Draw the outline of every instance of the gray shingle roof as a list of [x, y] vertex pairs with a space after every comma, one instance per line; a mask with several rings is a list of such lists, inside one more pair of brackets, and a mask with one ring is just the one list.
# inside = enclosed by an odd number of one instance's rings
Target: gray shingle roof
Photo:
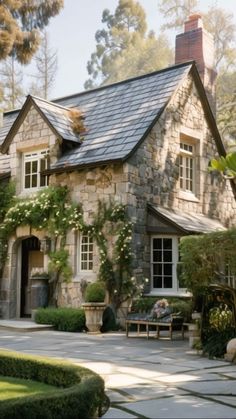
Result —
[[[64, 168], [90, 164], [99, 164], [107, 161], [122, 160], [126, 159], [144, 137], [163, 110], [180, 83], [192, 67], [192, 63], [186, 63], [142, 76], [100, 88], [50, 102], [34, 97], [32, 99], [56, 131], [66, 140], [76, 141], [79, 145], [63, 154], [55, 164], [51, 169], [60, 170]], [[87, 130], [81, 143], [79, 137], [75, 135], [71, 129], [70, 122], [67, 116], [67, 110], [72, 107], [79, 108], [85, 115], [84, 124]], [[4, 117], [4, 127], [0, 132], [0, 145], [4, 139], [11, 126], [19, 113], [15, 112]]]
[[38, 107], [50, 123], [58, 133], [63, 139], [75, 142], [80, 144], [79, 135], [74, 133], [71, 126], [71, 122], [68, 116], [68, 108], [59, 105], [45, 100], [37, 97], [31, 96], [32, 100]]
[[150, 207], [154, 209], [156, 214], [164, 218], [165, 220], [175, 224], [187, 232], [192, 233], [210, 233], [210, 232], [226, 230], [226, 229], [218, 220], [210, 218], [201, 214], [194, 214], [186, 213], [182, 211], [174, 210], [167, 210], [166, 208], [158, 207], [154, 207], [150, 205]]
[[3, 122], [3, 126], [0, 129], [0, 146], [1, 146], [3, 142], [11, 127], [15, 121], [19, 113], [19, 110], [16, 111], [8, 112], [4, 114]]
[[189, 72], [192, 64], [188, 64], [172, 67], [158, 72], [132, 79], [123, 82], [80, 94], [67, 98], [56, 101], [65, 107], [78, 107], [84, 113], [86, 118], [84, 123], [88, 131], [84, 136], [84, 140], [79, 147], [64, 154], [53, 167], [58, 168], [103, 162], [111, 160], [125, 159], [137, 145], [158, 115], [164, 108], [183, 77]]

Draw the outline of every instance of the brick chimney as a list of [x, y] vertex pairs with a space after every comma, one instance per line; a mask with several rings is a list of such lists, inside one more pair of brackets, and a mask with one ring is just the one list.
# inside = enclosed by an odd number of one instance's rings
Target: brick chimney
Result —
[[214, 44], [212, 35], [203, 28], [203, 23], [200, 14], [194, 14], [189, 17], [188, 21], [185, 22], [184, 27], [184, 33], [180, 34], [176, 36], [175, 59], [175, 63], [177, 64], [193, 60], [195, 61], [209, 101], [213, 112], [215, 115], [215, 91], [216, 77], [217, 73], [214, 69]]

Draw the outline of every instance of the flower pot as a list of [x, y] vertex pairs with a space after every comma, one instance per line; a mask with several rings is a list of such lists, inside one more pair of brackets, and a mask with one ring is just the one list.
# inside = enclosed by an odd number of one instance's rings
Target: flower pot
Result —
[[102, 319], [104, 310], [107, 304], [103, 303], [93, 302], [89, 302], [87, 303], [82, 304], [82, 306], [85, 311], [86, 323], [86, 328], [87, 326], [89, 332], [92, 333], [100, 333], [100, 329], [102, 325]]

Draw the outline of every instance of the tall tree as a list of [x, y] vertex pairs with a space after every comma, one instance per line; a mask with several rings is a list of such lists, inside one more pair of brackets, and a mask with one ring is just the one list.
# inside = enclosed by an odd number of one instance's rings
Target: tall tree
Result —
[[[236, 27], [233, 21], [233, 14], [223, 9], [216, 6], [211, 6], [207, 13], [200, 12], [203, 18], [204, 26], [212, 35], [214, 40], [215, 54], [215, 68], [218, 72], [216, 91], [216, 99], [217, 121], [223, 139], [226, 144], [236, 138], [236, 92], [235, 88], [236, 74]], [[159, 9], [167, 22], [162, 26], [166, 29], [174, 28], [178, 29], [182, 28], [189, 15], [199, 10], [199, 0], [159, 0]]]
[[43, 98], [47, 99], [49, 92], [52, 87], [54, 83], [57, 70], [57, 51], [50, 48], [49, 35], [45, 30], [42, 39], [40, 48], [36, 54], [34, 58], [36, 65], [37, 72], [36, 79], [37, 80], [36, 85], [38, 87], [38, 91]]
[[50, 18], [56, 16], [63, 6], [65, 0], [5, 0], [0, 2], [0, 25], [1, 29], [0, 34], [0, 60], [6, 59], [9, 56], [14, 56], [20, 63], [25, 64], [29, 62], [37, 50], [40, 44], [40, 33], [49, 22]]
[[3, 95], [2, 100], [3, 104], [2, 106], [4, 110], [8, 110], [17, 108], [21, 105], [24, 97], [23, 83], [23, 73], [19, 66], [13, 57], [10, 57], [6, 60], [5, 60], [0, 69], [0, 73], [2, 86]]
[[[100, 84], [105, 84], [112, 81], [118, 81], [124, 78], [141, 74], [144, 72], [143, 67], [145, 64], [145, 72], [156, 70], [163, 65], [168, 65], [170, 61], [171, 50], [164, 35], [157, 39], [154, 33], [147, 34], [147, 27], [145, 11], [138, 2], [131, 0], [119, 0], [118, 5], [113, 15], [108, 9], [103, 10], [102, 18], [105, 28], [97, 31], [95, 37], [97, 42], [96, 49], [87, 65], [88, 72], [91, 77], [85, 82], [85, 88], [90, 88]], [[158, 47], [162, 52], [162, 59], [159, 64], [156, 58], [152, 56], [154, 49], [158, 52]], [[146, 62], [144, 57], [142, 60], [142, 54], [150, 60]]]
[[234, 143], [235, 145], [236, 139], [236, 71], [226, 71], [223, 68], [218, 75], [216, 95], [217, 95], [217, 120], [218, 126], [227, 149]]
[[158, 6], [160, 12], [163, 16], [166, 21], [162, 26], [162, 30], [171, 29], [182, 29], [184, 23], [190, 15], [196, 12], [199, 4], [199, 0], [160, 0]]
[[[233, 14], [215, 6], [212, 6], [207, 13], [201, 12], [205, 28], [212, 34], [214, 40], [215, 52], [215, 66], [218, 70], [222, 64], [235, 65], [236, 61], [236, 57], [235, 53], [236, 49], [235, 35], [236, 27], [233, 21]], [[159, 0], [159, 10], [166, 21], [162, 28], [165, 29], [183, 29], [184, 22], [186, 21], [189, 16], [199, 10], [199, 0]]]

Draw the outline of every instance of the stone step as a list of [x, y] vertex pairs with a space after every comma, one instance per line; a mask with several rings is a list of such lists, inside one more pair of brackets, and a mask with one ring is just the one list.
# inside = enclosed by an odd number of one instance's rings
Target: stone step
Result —
[[0, 329], [4, 330], [23, 331], [21, 332], [30, 331], [39, 331], [51, 329], [54, 327], [52, 325], [42, 324], [38, 324], [31, 320], [6, 320], [0, 319]]

